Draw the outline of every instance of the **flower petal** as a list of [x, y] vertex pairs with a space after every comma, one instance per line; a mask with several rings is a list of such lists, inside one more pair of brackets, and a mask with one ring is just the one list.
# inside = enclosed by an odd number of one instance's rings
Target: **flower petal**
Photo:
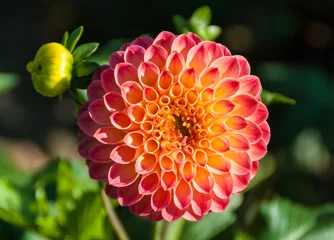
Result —
[[142, 174], [147, 174], [151, 172], [156, 167], [157, 163], [157, 157], [155, 154], [143, 153], [144, 154], [140, 155], [136, 161], [135, 165], [135, 169], [137, 173]]
[[174, 40], [175, 39], [175, 35], [173, 33], [166, 31], [162, 31], [155, 39], [153, 43], [153, 45], [158, 45], [162, 47], [169, 53], [171, 52], [171, 47]]
[[142, 101], [143, 97], [143, 90], [141, 86], [137, 83], [132, 81], [128, 81], [128, 82], [123, 83], [121, 87], [121, 91], [123, 99], [124, 100], [129, 104], [132, 105], [138, 104]]
[[95, 179], [93, 180], [106, 181], [108, 178], [108, 174], [110, 169], [112, 165], [112, 163], [100, 163], [92, 162], [89, 166], [89, 174], [90, 178]]
[[91, 117], [88, 111], [87, 111], [83, 113], [78, 117], [77, 124], [81, 130], [85, 133], [90, 136], [94, 136], [95, 133], [101, 126], [94, 121]]
[[112, 69], [114, 69], [118, 63], [120, 63], [124, 62], [124, 51], [116, 51], [116, 52], [111, 54], [108, 59], [109, 64]]
[[168, 206], [162, 210], [162, 215], [165, 220], [169, 222], [174, 221], [175, 221], [183, 216], [186, 211], [186, 208], [181, 210], [177, 207], [176, 206], [174, 202], [175, 202], [175, 198], [174, 196], [174, 201], [172, 200]]
[[168, 54], [166, 50], [162, 47], [157, 45], [152, 45], [145, 51], [144, 60], [145, 61], [151, 62], [154, 63], [161, 71], [165, 65]]
[[208, 194], [213, 189], [214, 185], [214, 178], [212, 174], [205, 168], [197, 166], [196, 171], [196, 175], [193, 181], [194, 188], [199, 192], [203, 194]]
[[99, 142], [93, 137], [84, 137], [80, 142], [78, 147], [78, 151], [82, 158], [88, 159], [89, 157], [89, 153], [95, 146], [99, 144]]
[[132, 64], [128, 63], [119, 63], [121, 64], [117, 64], [114, 71], [115, 81], [118, 86], [121, 87], [125, 82], [129, 81], [133, 82], [132, 81], [136, 82], [138, 81], [137, 70]]
[[97, 99], [102, 99], [105, 92], [102, 86], [101, 81], [97, 80], [96, 80], [89, 85], [87, 89], [87, 95], [89, 102], [92, 102]]
[[207, 66], [209, 62], [209, 54], [207, 49], [202, 45], [198, 45], [190, 49], [187, 56], [187, 61], [186, 63], [189, 68], [192, 68], [196, 70], [199, 75]]
[[187, 55], [190, 49], [196, 45], [193, 39], [188, 36], [184, 34], [180, 34], [182, 35], [177, 36], [173, 42], [172, 47], [172, 52], [174, 51], [180, 53], [184, 58], [185, 60], [187, 57]]
[[236, 55], [236, 57], [239, 63], [240, 67], [240, 72], [239, 76], [241, 77], [242, 76], [249, 75], [251, 70], [250, 67], [250, 66], [246, 58], [242, 56], [238, 55]]
[[195, 190], [193, 192], [193, 199], [191, 203], [192, 208], [195, 214], [199, 216], [204, 216], [210, 209], [212, 201], [211, 195], [209, 194], [204, 194]]
[[97, 145], [93, 148], [92, 149], [89, 154], [89, 159], [95, 162], [101, 163], [105, 163], [113, 161], [112, 160], [110, 157], [110, 153], [111, 153], [115, 146], [113, 145], [112, 145], [101, 144]]
[[125, 62], [132, 64], [135, 68], [139, 68], [138, 67], [143, 60], [144, 59], [145, 49], [142, 47], [138, 45], [132, 45], [128, 47], [127, 48], [124, 53], [124, 58]]
[[180, 73], [183, 69], [185, 64], [185, 61], [184, 56], [177, 52], [173, 52], [172, 54], [168, 56], [166, 63], [166, 69], [171, 73], [174, 75], [176, 75]]
[[153, 172], [146, 175], [143, 175], [140, 182], [138, 186], [138, 190], [140, 194], [146, 195], [150, 195], [158, 189], [160, 184], [159, 179], [159, 177], [157, 173]]
[[109, 157], [115, 162], [121, 164], [126, 164], [131, 162], [134, 161], [137, 155], [137, 153], [136, 149], [130, 147], [124, 144], [122, 145], [117, 146], [110, 152]]
[[153, 39], [149, 37], [145, 36], [140, 36], [142, 37], [137, 38], [129, 44], [132, 45], [138, 45], [144, 48], [145, 49], [146, 49], [150, 46], [152, 45], [153, 41]]
[[231, 166], [229, 161], [222, 155], [221, 154], [218, 154], [214, 155], [209, 155], [208, 157], [208, 161], [206, 166], [212, 173], [219, 174], [224, 174], [228, 172], [229, 172]]
[[98, 100], [94, 100], [90, 105], [89, 104], [88, 111], [92, 119], [97, 123], [103, 125], [107, 125], [111, 123], [110, 118], [111, 113], [110, 113], [106, 107], [103, 99], [96, 99]]
[[177, 176], [175, 172], [173, 171], [169, 171], [167, 172], [163, 172], [161, 176], [161, 186], [162, 186], [164, 190], [173, 189], [177, 183]]
[[181, 180], [176, 187], [174, 193], [174, 200], [175, 206], [181, 210], [184, 209], [189, 206], [191, 201], [193, 197], [193, 191], [189, 183], [182, 179]]
[[242, 175], [249, 173], [249, 172], [251, 168], [251, 160], [248, 154], [245, 152], [244, 152], [229, 151], [224, 153], [224, 156], [230, 160], [231, 167], [230, 171], [235, 174]]
[[125, 138], [126, 133], [120, 130], [110, 126], [108, 127], [102, 127], [97, 130], [94, 135], [95, 138], [102, 143], [109, 144], [117, 144], [121, 142], [123, 142], [124, 136]]
[[150, 195], [146, 195], [139, 201], [135, 204], [131, 205], [130, 208], [131, 212], [138, 216], [147, 216], [153, 213], [154, 211], [150, 204], [151, 200], [151, 196]]
[[111, 68], [107, 68], [106, 71], [105, 69], [101, 75], [101, 83], [103, 88], [105, 92], [120, 92], [120, 88], [118, 86], [115, 81], [114, 71], [115, 70]]
[[123, 164], [114, 163], [110, 169], [109, 172], [108, 176], [108, 180], [109, 184], [118, 187], [123, 187], [128, 186], [136, 181], [138, 175], [135, 171], [135, 163]]
[[232, 101], [235, 105], [236, 106], [232, 112], [231, 114], [235, 115], [239, 115], [243, 117], [248, 117], [255, 113], [257, 109], [258, 105], [258, 102], [253, 96], [244, 94], [241, 94], [234, 97], [233, 97]]
[[120, 205], [123, 206], [130, 206], [135, 204], [143, 198], [143, 195], [138, 192], [138, 187], [140, 180], [140, 178], [138, 178], [135, 182], [128, 186], [118, 188], [117, 195], [117, 199]]
[[147, 87], [154, 87], [156, 84], [160, 71], [157, 65], [156, 65], [152, 62], [142, 62], [138, 68], [138, 77], [142, 86]]
[[215, 98], [220, 99], [224, 99], [232, 96], [238, 91], [239, 87], [239, 82], [233, 78], [226, 78], [218, 82], [218, 83], [215, 87]]
[[220, 198], [226, 198], [230, 197], [231, 194], [233, 189], [233, 179], [231, 174], [230, 173], [222, 174], [214, 174], [213, 172], [214, 180], [215, 178], [214, 184], [215, 182], [213, 190], [214, 194]]
[[225, 198], [221, 198], [216, 195], [215, 192], [211, 192], [210, 194], [212, 199], [212, 201], [210, 209], [212, 212], [216, 212], [219, 213], [224, 211], [229, 204], [230, 203], [230, 199], [229, 197]]
[[123, 111], [126, 107], [126, 106], [122, 97], [122, 95], [116, 92], [108, 92], [108, 93], [104, 95], [104, 103], [106, 107], [108, 110], [113, 112], [116, 111]]
[[171, 190], [169, 190], [165, 191], [161, 186], [158, 190], [153, 193], [151, 200], [151, 205], [154, 210], [155, 211], [159, 211], [165, 208], [170, 204], [172, 197]]
[[230, 77], [237, 78], [239, 75], [240, 71], [240, 67], [239, 62], [238, 62], [236, 57], [230, 56], [226, 56], [228, 57], [222, 57], [217, 59], [211, 63], [210, 67], [214, 67], [218, 68], [219, 74], [220, 72], [219, 79], [227, 78], [225, 77]]

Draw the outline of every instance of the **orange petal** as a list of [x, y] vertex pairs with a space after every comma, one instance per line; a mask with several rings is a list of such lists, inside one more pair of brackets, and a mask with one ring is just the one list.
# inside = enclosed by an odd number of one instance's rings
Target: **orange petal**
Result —
[[185, 65], [185, 61], [183, 56], [179, 53], [177, 52], [173, 52], [173, 53], [169, 55], [166, 61], [166, 69], [174, 75], [176, 76], [177, 75], [182, 71]]
[[194, 160], [199, 166], [203, 166], [203, 167], [207, 164], [208, 158], [208, 157], [205, 151], [198, 149], [196, 149], [192, 156]]
[[143, 93], [144, 99], [146, 102], [150, 102], [155, 101], [158, 99], [158, 94], [154, 88], [150, 87], [146, 87], [145, 89], [144, 87], [144, 91]]
[[190, 162], [191, 161], [185, 161], [180, 167], [180, 172], [184, 180], [188, 182], [192, 180], [193, 180], [196, 175], [196, 169], [195, 165]]
[[209, 155], [208, 158], [207, 167], [212, 173], [219, 174], [223, 174], [229, 172], [231, 166], [229, 161], [221, 155], [215, 154], [217, 155]]
[[155, 102], [151, 102], [147, 104], [146, 105], [146, 113], [148, 117], [153, 118], [157, 116], [159, 112], [160, 108], [158, 104]]
[[106, 108], [110, 111], [123, 111], [126, 107], [123, 99], [121, 95], [122, 94], [120, 94], [116, 92], [110, 92], [104, 95], [104, 101]]
[[160, 187], [158, 190], [153, 193], [151, 200], [151, 205], [155, 212], [156, 211], [160, 211], [165, 208], [170, 204], [172, 197], [171, 191], [169, 190], [165, 191], [164, 189]]
[[169, 155], [165, 154], [161, 154], [159, 158], [159, 163], [162, 170], [166, 171], [170, 171], [174, 169], [174, 162]]
[[94, 135], [95, 138], [99, 141], [106, 144], [117, 144], [121, 142], [123, 142], [124, 136], [125, 138], [126, 133], [121, 130], [115, 128], [110, 126], [111, 127], [102, 127], [97, 130]]
[[157, 87], [160, 94], [166, 94], [173, 83], [173, 78], [170, 72], [166, 71], [162, 71], [159, 76], [158, 78]]
[[137, 104], [141, 102], [143, 98], [143, 90], [139, 84], [135, 82], [131, 81], [127, 82], [125, 82], [121, 87], [121, 91], [123, 99], [129, 104], [132, 105], [133, 103], [133, 105]]
[[122, 112], [116, 112], [112, 114], [110, 118], [113, 125], [115, 127], [121, 130], [129, 130], [138, 129], [138, 125], [135, 124], [131, 122], [131, 120], [126, 113]]
[[231, 112], [235, 107], [235, 106], [231, 101], [225, 100], [219, 100], [211, 104], [211, 108], [212, 112], [215, 116], [223, 116]]
[[199, 95], [199, 99], [201, 104], [204, 105], [210, 102], [211, 102], [212, 99], [214, 95], [214, 89], [213, 89], [209, 87], [205, 88], [203, 88]]
[[145, 118], [145, 113], [146, 115], [145, 109], [141, 106], [137, 105], [133, 105], [129, 107], [127, 111], [128, 113], [129, 118], [134, 122], [138, 124], [140, 124]]
[[229, 151], [225, 153], [224, 152], [224, 156], [228, 158], [230, 161], [231, 167], [230, 171], [235, 174], [243, 175], [249, 173], [251, 168], [251, 160], [249, 156], [246, 152], [241, 152]]
[[124, 144], [119, 146], [118, 146], [113, 149], [110, 154], [110, 158], [115, 162], [121, 164], [126, 164], [131, 162], [134, 161], [136, 156], [137, 156], [137, 152], [136, 149], [130, 147]]
[[219, 73], [218, 68], [214, 67], [210, 67], [208, 68], [207, 68], [201, 73], [200, 78], [200, 82], [203, 87], [207, 86], [211, 86], [215, 84], [218, 80], [219, 76]]
[[138, 131], [134, 131], [129, 133], [124, 137], [124, 143], [130, 147], [134, 148], [138, 148], [142, 146], [144, 146], [143, 145], [145, 141], [145, 136], [142, 132]]
[[187, 56], [187, 63], [186, 61], [187, 66], [196, 70], [199, 75], [207, 66], [209, 62], [209, 54], [207, 49], [202, 45], [197, 45], [190, 49]]
[[115, 146], [113, 145], [100, 144], [98, 145], [97, 145], [93, 148], [92, 149], [89, 154], [89, 159], [95, 162], [102, 163], [111, 162], [112, 160], [110, 157], [110, 153], [111, 153]]
[[172, 50], [173, 53], [174, 51], [180, 53], [184, 58], [185, 60], [187, 57], [187, 55], [190, 49], [195, 46], [195, 43], [191, 38], [184, 34], [180, 34], [182, 35], [177, 36], [173, 42], [171, 50]]
[[212, 140], [211, 141], [211, 149], [220, 153], [222, 153], [229, 150], [229, 143], [226, 138], [222, 137], [216, 137]]
[[134, 45], [127, 47], [127, 48], [124, 53], [124, 58], [125, 62], [132, 64], [133, 66], [137, 68], [144, 59], [145, 49], [142, 47], [138, 45]]
[[169, 54], [171, 51], [171, 47], [173, 42], [175, 38], [175, 35], [173, 33], [166, 31], [162, 31], [155, 39], [153, 43], [153, 45], [157, 45], [163, 47]]
[[179, 81], [182, 85], [183, 87], [188, 88], [192, 88], [196, 86], [198, 82], [198, 74], [195, 69], [191, 68], [187, 68], [182, 71], [179, 76]]
[[255, 113], [257, 109], [258, 105], [258, 101], [252, 96], [250, 95], [242, 94], [234, 97], [233, 97], [232, 101], [235, 105], [236, 106], [232, 112], [231, 114], [235, 115], [239, 115], [243, 117], [248, 117]]
[[116, 163], [111, 166], [111, 167], [109, 171], [108, 180], [109, 184], [118, 187], [123, 187], [128, 186], [133, 183], [134, 183], [138, 176], [138, 175], [135, 171], [135, 165], [134, 163], [124, 164], [120, 164]]
[[142, 62], [138, 68], [138, 77], [142, 86], [149, 87], [154, 87], [156, 84], [160, 71], [158, 67], [155, 64], [151, 62]]
[[121, 64], [117, 64], [114, 71], [115, 79], [116, 84], [120, 87], [122, 86], [122, 84], [128, 81], [138, 81], [137, 70], [132, 64], [128, 63], [119, 63]]
[[177, 182], [177, 177], [174, 171], [170, 171], [168, 172], [163, 172], [161, 176], [161, 186], [162, 186], [164, 190], [173, 189], [175, 186]]
[[149, 153], [154, 153], [158, 151], [160, 146], [160, 142], [153, 138], [149, 138], [144, 144], [144, 150]]
[[234, 134], [230, 136], [229, 135], [228, 140], [230, 144], [230, 148], [236, 151], [246, 151], [250, 148], [249, 145], [247, 138], [246, 138], [242, 135], [238, 134]]
[[221, 123], [219, 123], [215, 122], [211, 124], [207, 127], [209, 135], [210, 136], [215, 136], [220, 135], [226, 131], [225, 126]]
[[201, 220], [204, 216], [205, 215], [200, 215], [200, 216], [195, 213], [191, 204], [187, 209], [188, 210], [184, 213], [183, 218], [189, 221], [197, 221]]
[[193, 197], [193, 192], [191, 187], [190, 184], [182, 179], [181, 180], [176, 187], [175, 191], [174, 192], [174, 200], [175, 206], [181, 210], [184, 209], [189, 206], [191, 201]]
[[137, 203], [139, 201], [143, 198], [143, 195], [139, 193], [138, 189], [139, 181], [140, 183], [140, 178], [138, 178], [134, 183], [126, 187], [124, 187], [118, 188], [117, 195], [117, 199], [120, 205], [123, 206], [130, 206]]
[[239, 87], [239, 82], [237, 81], [233, 78], [226, 78], [222, 80], [215, 86], [215, 98], [220, 99], [228, 98], [228, 97], [232, 96], [238, 91]]
[[204, 194], [208, 194], [213, 189], [214, 185], [214, 178], [212, 174], [205, 168], [197, 166], [196, 171], [196, 175], [193, 181], [194, 188], [199, 192]]
[[217, 59], [211, 63], [210, 67], [214, 67], [218, 68], [219, 74], [219, 79], [224, 79], [222, 78], [230, 77], [237, 78], [239, 75], [240, 71], [240, 67], [239, 62], [238, 62], [236, 57], [232, 56], [228, 56], [226, 57], [222, 57]]
[[144, 61], [148, 61], [154, 63], [161, 71], [165, 65], [168, 53], [167, 52], [163, 47], [156, 45], [152, 45], [145, 51], [144, 60]]
[[181, 164], [185, 162], [186, 158], [186, 157], [183, 151], [179, 150], [174, 150], [172, 154], [173, 160], [177, 162], [179, 164]]
[[144, 131], [147, 134], [151, 134], [154, 129], [154, 125], [153, 125], [151, 120], [147, 120], [143, 121], [140, 125], [140, 129]]
[[143, 154], [139, 156], [136, 162], [135, 167], [136, 172], [140, 174], [146, 174], [152, 171], [155, 167], [157, 163], [157, 158], [154, 154], [144, 153]]
[[170, 99], [174, 99], [182, 96], [183, 88], [183, 86], [178, 82], [177, 82], [173, 84], [169, 91], [169, 96], [172, 98]]
[[88, 111], [87, 111], [83, 113], [78, 117], [77, 124], [81, 130], [85, 133], [90, 136], [94, 136], [95, 132], [102, 126], [98, 124], [91, 118], [91, 117]]
[[198, 92], [195, 90], [189, 90], [185, 95], [185, 97], [187, 101], [187, 103], [191, 105], [195, 105], [197, 103], [198, 99]]
[[244, 129], [247, 125], [247, 124], [246, 120], [242, 117], [237, 115], [234, 115], [230, 117], [225, 121], [225, 125], [229, 128], [235, 130], [239, 130]]

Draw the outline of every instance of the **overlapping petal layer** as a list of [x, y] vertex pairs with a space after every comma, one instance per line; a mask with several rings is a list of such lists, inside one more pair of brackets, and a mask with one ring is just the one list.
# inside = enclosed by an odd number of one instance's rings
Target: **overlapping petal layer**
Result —
[[207, 213], [224, 211], [230, 200], [230, 196], [241, 192], [257, 172], [258, 162], [266, 153], [270, 135], [270, 128], [266, 121], [269, 113], [259, 97], [262, 89], [259, 78], [250, 74], [250, 66], [243, 56], [233, 56], [225, 46], [209, 41], [201, 41], [199, 37], [192, 33], [176, 36], [169, 32], [162, 32], [155, 39], [141, 37], [128, 44], [123, 45], [121, 50], [110, 55], [108, 66], [104, 66], [94, 74], [92, 83], [88, 88], [89, 102], [81, 107], [78, 119], [80, 142], [79, 152], [87, 161], [91, 178], [107, 181], [106, 192], [111, 198], [117, 199], [122, 206], [129, 206], [133, 213], [155, 221], [163, 219], [173, 221], [182, 217], [192, 221], [200, 220]]

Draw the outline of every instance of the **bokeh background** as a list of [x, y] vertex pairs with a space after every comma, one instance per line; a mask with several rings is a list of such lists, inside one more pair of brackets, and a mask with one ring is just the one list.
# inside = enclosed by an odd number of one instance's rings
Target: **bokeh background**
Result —
[[[0, 28], [2, 32], [0, 40], [0, 86], [5, 86], [7, 79], [11, 78], [11, 85], [0, 93], [0, 176], [7, 179], [15, 185], [24, 186], [33, 175], [46, 167], [58, 156], [68, 159], [81, 159], [77, 153], [76, 120], [75, 110], [69, 97], [65, 96], [60, 103], [57, 98], [46, 98], [40, 95], [34, 90], [28, 73], [25, 68], [27, 62], [33, 59], [36, 51], [45, 42], [60, 41], [62, 34], [67, 30], [73, 31], [77, 26], [84, 25], [85, 29], [81, 42], [100, 42], [102, 46], [111, 39], [126, 38], [134, 38], [142, 34], [149, 34], [154, 37], [162, 30], [175, 31], [172, 19], [173, 14], [179, 14], [188, 19], [195, 9], [203, 5], [209, 5], [213, 13], [212, 24], [222, 27], [223, 31], [217, 41], [227, 46], [233, 54], [243, 54], [249, 61], [252, 67], [252, 73], [259, 76], [265, 89], [283, 94], [296, 100], [297, 104], [293, 106], [276, 104], [269, 106], [270, 115], [268, 120], [272, 131], [272, 137], [268, 148], [269, 153], [261, 164], [263, 181], [245, 193], [244, 201], [237, 212], [238, 218], [226, 239], [233, 239], [233, 229], [240, 227], [251, 232], [250, 227], [256, 225], [258, 230], [260, 225], [252, 222], [258, 217], [258, 203], [273, 196], [279, 195], [296, 203], [311, 207], [320, 206], [334, 202], [334, 140], [334, 4], [333, 0], [315, 0], [301, 1], [297, 0], [263, 1], [234, 0], [188, 1], [173, 0], [165, 1], [97, 1], [77, 0], [39, 1], [7, 1], [0, 14]], [[0, 220], [0, 239], [28, 239], [24, 232], [10, 224]], [[133, 236], [147, 236], [137, 232], [129, 234]], [[0, 203], [2, 194], [0, 188]]]

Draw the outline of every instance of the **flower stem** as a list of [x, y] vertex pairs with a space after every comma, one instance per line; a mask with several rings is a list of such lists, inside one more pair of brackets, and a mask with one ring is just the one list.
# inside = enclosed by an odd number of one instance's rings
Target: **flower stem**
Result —
[[101, 198], [105, 209], [108, 216], [109, 220], [115, 231], [117, 235], [120, 240], [130, 240], [130, 239], [125, 229], [117, 216], [117, 215], [110, 203], [109, 199], [106, 194], [102, 186], [102, 182], [100, 185], [101, 189]]

